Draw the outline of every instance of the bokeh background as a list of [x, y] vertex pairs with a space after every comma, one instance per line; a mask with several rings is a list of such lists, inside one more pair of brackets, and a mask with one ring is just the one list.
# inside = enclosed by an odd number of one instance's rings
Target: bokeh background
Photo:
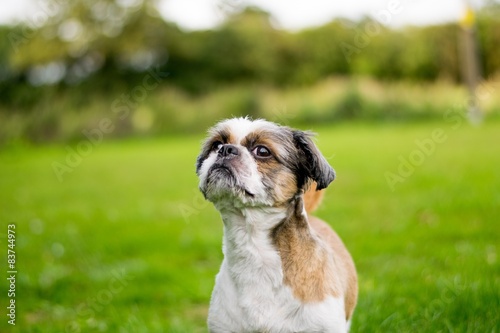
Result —
[[498, 260], [500, 206], [500, 1], [374, 1], [334, 5], [314, 0], [307, 4], [234, 0], [213, 1], [83, 0], [25, 0], [0, 6], [0, 267], [7, 278], [8, 224], [16, 224], [16, 326], [8, 324], [9, 283], [0, 282], [1, 332], [204, 332], [211, 290], [221, 261], [222, 226], [217, 212], [198, 192], [194, 164], [206, 129], [222, 118], [247, 115], [318, 132], [317, 143], [339, 176], [327, 191], [324, 203], [317, 213], [337, 230], [354, 257], [359, 274], [360, 298], [350, 332], [498, 332], [500, 319], [500, 268]]

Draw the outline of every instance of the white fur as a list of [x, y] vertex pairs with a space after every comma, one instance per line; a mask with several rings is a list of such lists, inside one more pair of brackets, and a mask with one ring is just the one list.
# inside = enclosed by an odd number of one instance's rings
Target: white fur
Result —
[[224, 222], [224, 241], [223, 245], [224, 259], [213, 290], [209, 313], [208, 322], [210, 332], [322, 332], [343, 333], [347, 332], [347, 324], [345, 318], [344, 302], [342, 298], [327, 297], [324, 301], [316, 303], [302, 303], [294, 297], [291, 289], [283, 283], [283, 274], [280, 257], [270, 239], [270, 230], [286, 216], [285, 210], [273, 208], [248, 208], [240, 212], [230, 211], [221, 212]]
[[219, 124], [221, 126], [227, 126], [231, 128], [231, 133], [234, 138], [236, 142], [240, 143], [247, 135], [258, 129], [268, 128], [272, 130], [278, 128], [278, 125], [268, 121], [262, 119], [252, 120], [245, 118], [232, 118], [224, 121]]

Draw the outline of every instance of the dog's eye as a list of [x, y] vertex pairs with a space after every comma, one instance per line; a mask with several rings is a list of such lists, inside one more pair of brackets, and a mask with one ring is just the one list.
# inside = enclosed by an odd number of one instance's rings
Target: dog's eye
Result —
[[211, 151], [219, 151], [223, 145], [223, 143], [219, 141], [216, 141], [212, 144]]
[[265, 158], [270, 157], [271, 155], [271, 153], [269, 149], [263, 146], [256, 146], [252, 151], [253, 154], [258, 157]]

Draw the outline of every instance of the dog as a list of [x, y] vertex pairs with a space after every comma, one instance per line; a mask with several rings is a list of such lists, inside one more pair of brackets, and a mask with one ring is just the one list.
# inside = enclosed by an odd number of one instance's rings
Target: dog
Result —
[[352, 315], [357, 301], [357, 276], [353, 260], [339, 237], [327, 224], [308, 214], [318, 206], [323, 191], [335, 178], [335, 172], [313, 142], [311, 133], [293, 129], [260, 119], [232, 118], [220, 122], [210, 129], [196, 162], [196, 172], [199, 178], [199, 187], [205, 198], [214, 204], [222, 217], [224, 233], [223, 238], [223, 259], [211, 297], [207, 323], [211, 333], [235, 332], [348, 332]]

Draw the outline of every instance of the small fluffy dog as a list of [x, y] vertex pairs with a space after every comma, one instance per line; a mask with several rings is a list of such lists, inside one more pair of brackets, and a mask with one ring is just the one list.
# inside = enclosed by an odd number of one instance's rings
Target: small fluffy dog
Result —
[[224, 226], [223, 249], [224, 257], [211, 298], [208, 320], [209, 332], [348, 332], [357, 297], [357, 278], [354, 264], [349, 253], [336, 233], [324, 222], [308, 214], [318, 205], [322, 195], [320, 191], [328, 186], [335, 178], [335, 172], [312, 141], [310, 133], [296, 130], [263, 120], [251, 120], [247, 118], [235, 118], [222, 121], [212, 128], [197, 160], [196, 169], [200, 181], [199, 186], [206, 199], [212, 202], [221, 214]]

